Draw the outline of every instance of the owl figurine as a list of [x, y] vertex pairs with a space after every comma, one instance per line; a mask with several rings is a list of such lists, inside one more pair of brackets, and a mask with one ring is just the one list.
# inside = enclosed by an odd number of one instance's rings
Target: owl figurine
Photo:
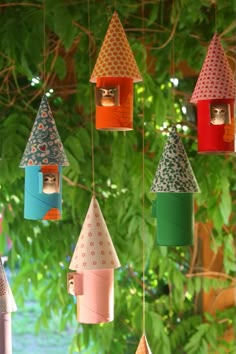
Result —
[[101, 102], [100, 100], [101, 106], [109, 107], [117, 105], [116, 104], [116, 100], [117, 88], [100, 88], [101, 96]]

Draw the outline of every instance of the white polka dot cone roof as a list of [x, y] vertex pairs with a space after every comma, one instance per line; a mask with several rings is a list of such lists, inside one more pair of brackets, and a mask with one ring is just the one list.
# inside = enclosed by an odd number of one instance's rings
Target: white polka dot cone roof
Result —
[[90, 80], [92, 82], [96, 82], [97, 77], [121, 77], [132, 78], [134, 82], [142, 81], [142, 78], [134, 57], [133, 53], [131, 49], [128, 41], [123, 27], [119, 19], [117, 12], [115, 12], [111, 20], [101, 48], [94, 68]]
[[2, 264], [1, 257], [0, 258], [0, 314], [13, 312], [17, 310], [16, 304], [13, 296], [12, 293], [11, 289], [7, 280], [4, 268]]
[[151, 189], [151, 192], [161, 192], [190, 193], [199, 192], [200, 190], [195, 177], [183, 145], [181, 140], [178, 135], [175, 127], [172, 127], [158, 166]]
[[148, 343], [147, 340], [146, 336], [144, 335], [142, 335], [142, 336], [139, 343], [138, 347], [135, 354], [152, 354]]
[[218, 35], [215, 33], [211, 42], [209, 46], [207, 54], [200, 73], [193, 93], [190, 102], [195, 103], [202, 100], [219, 99], [235, 99], [236, 91], [236, 87], [232, 71], [226, 56], [223, 48], [220, 42]]
[[46, 95], [45, 94], [42, 98], [40, 106], [28, 141], [19, 167], [31, 166], [36, 165], [56, 165], [65, 166], [70, 165], [65, 154], [63, 146], [49, 105]]
[[82, 228], [69, 268], [77, 271], [86, 270], [105, 269], [116, 268], [120, 267], [120, 263], [111, 238], [97, 200], [96, 198], [92, 198], [85, 220], [83, 224]]

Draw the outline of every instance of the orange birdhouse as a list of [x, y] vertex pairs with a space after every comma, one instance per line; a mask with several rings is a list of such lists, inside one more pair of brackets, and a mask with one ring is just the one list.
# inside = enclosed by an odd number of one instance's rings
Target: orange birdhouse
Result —
[[223, 154], [235, 153], [235, 119], [234, 115], [235, 93], [236, 93], [234, 80], [232, 71], [230, 67], [222, 46], [216, 33], [210, 44], [207, 54], [191, 99], [191, 102], [197, 104], [198, 129], [198, 150], [200, 153]]
[[143, 81], [138, 68], [124, 30], [120, 21], [117, 13], [115, 12], [112, 18], [93, 71], [91, 76], [90, 81], [96, 83], [95, 93], [96, 103], [96, 129], [114, 131], [125, 131], [133, 129], [133, 82]]

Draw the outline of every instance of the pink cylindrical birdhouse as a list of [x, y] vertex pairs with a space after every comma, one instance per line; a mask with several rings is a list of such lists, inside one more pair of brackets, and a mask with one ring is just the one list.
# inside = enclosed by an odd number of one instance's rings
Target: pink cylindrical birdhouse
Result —
[[7, 280], [3, 265], [0, 256], [0, 354], [12, 354], [12, 342], [11, 319], [11, 313], [17, 310], [14, 298], [12, 294], [11, 289]]
[[97, 200], [92, 198], [74, 253], [69, 268], [76, 271], [68, 273], [67, 282], [68, 293], [77, 296], [77, 322], [94, 324], [113, 321], [114, 315], [114, 269], [120, 267], [120, 263], [118, 258]]
[[224, 154], [235, 153], [235, 124], [234, 109], [236, 89], [233, 74], [217, 34], [215, 34], [208, 49], [207, 55], [202, 68], [190, 102], [197, 104], [198, 145], [198, 150], [200, 153], [219, 154]]
[[143, 81], [133, 54], [129, 44], [123, 27], [116, 12], [115, 11], [110, 23], [103, 43], [93, 71], [91, 76], [90, 81], [96, 83], [95, 93], [96, 101], [96, 128], [101, 130], [120, 131], [133, 130], [133, 82]]

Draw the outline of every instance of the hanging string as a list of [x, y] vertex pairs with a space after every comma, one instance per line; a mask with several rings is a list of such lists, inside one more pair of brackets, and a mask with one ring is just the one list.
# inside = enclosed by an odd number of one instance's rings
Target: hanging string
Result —
[[171, 62], [171, 73], [172, 83], [171, 81], [172, 87], [171, 93], [172, 109], [172, 118], [174, 121], [175, 115], [175, 87], [174, 83], [175, 77], [175, 49], [174, 36], [172, 39], [172, 45]]
[[46, 0], [44, 0], [43, 3], [43, 86], [44, 96], [46, 92]]
[[[91, 154], [92, 174], [92, 194], [94, 198], [95, 196], [95, 181], [94, 162], [94, 139], [93, 120], [93, 113], [92, 115], [93, 101], [92, 86], [90, 83], [90, 120], [91, 140]], [[88, 0], [88, 22], [89, 42], [88, 54], [89, 66], [89, 77], [91, 74], [91, 46], [90, 29], [91, 25], [90, 12], [90, 0]]]
[[[144, 113], [145, 109], [145, 90], [144, 81], [143, 84], [143, 88], [142, 95], [143, 93], [142, 102], [142, 156], [142, 326], [143, 334], [145, 334], [146, 328], [146, 316], [145, 318], [146, 308], [145, 293], [146, 289], [145, 280], [145, 234], [144, 211], [145, 195], [144, 183], [145, 179], [145, 121], [145, 117]], [[144, 0], [142, 0], [142, 9], [141, 7], [142, 15], [142, 36], [143, 50], [145, 50], [144, 33]], [[146, 59], [144, 54], [143, 59], [144, 57], [143, 68], [145, 72], [145, 61]]]

